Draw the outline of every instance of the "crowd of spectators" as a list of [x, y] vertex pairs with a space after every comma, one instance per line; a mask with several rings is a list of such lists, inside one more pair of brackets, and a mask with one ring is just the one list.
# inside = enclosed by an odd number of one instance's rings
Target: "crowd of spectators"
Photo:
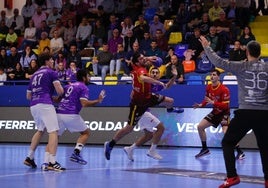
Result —
[[[251, 40], [256, 40], [249, 26], [250, 19], [258, 14], [255, 1], [249, 0], [173, 0], [145, 1], [141, 0], [131, 1], [105, 0], [97, 7], [92, 7], [90, 3], [85, 3], [84, 0], [79, 0], [76, 4], [72, 4], [69, 0], [65, 0], [61, 8], [45, 9], [31, 0], [27, 0], [21, 10], [15, 8], [11, 17], [7, 18], [5, 10], [1, 10], [0, 25], [0, 43], [1, 47], [0, 66], [0, 81], [11, 80], [28, 80], [38, 67], [38, 54], [47, 52], [52, 54], [55, 60], [55, 68], [59, 73], [62, 80], [71, 80], [78, 69], [86, 68], [81, 59], [81, 50], [90, 47], [96, 49], [96, 56], [92, 62], [92, 75], [101, 76], [103, 80], [106, 75], [116, 76], [129, 75], [131, 68], [130, 64], [132, 54], [137, 51], [147, 56], [157, 56], [163, 59], [164, 70], [162, 72], [162, 78], [170, 78], [170, 65], [175, 64], [179, 71], [177, 83], [184, 83], [184, 73], [182, 64], [183, 58], [176, 55], [174, 46], [168, 44], [170, 32], [181, 32], [183, 37], [182, 43], [187, 44], [192, 53], [192, 59], [196, 62], [202, 59], [203, 49], [198, 39], [200, 35], [205, 35], [211, 43], [211, 47], [220, 55], [229, 58], [229, 45], [235, 46], [230, 53], [230, 58], [237, 60], [244, 58], [245, 45]], [[166, 26], [164, 20], [172, 20], [172, 25]]]

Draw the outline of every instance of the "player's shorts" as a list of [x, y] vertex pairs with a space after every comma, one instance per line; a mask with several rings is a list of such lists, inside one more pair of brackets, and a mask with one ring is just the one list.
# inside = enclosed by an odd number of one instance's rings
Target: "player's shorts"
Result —
[[141, 130], [142, 130], [146, 129], [147, 131], [152, 132], [156, 130], [156, 127], [160, 124], [160, 120], [152, 114], [150, 112], [146, 111], [141, 117], [139, 121], [138, 120], [138, 125], [139, 125]]
[[150, 107], [158, 105], [164, 101], [165, 98], [166, 97], [158, 94], [153, 94], [151, 98], [146, 102], [142, 105], [138, 104], [138, 106], [135, 102], [131, 101], [130, 106], [130, 110], [128, 118], [128, 124], [132, 126], [138, 125], [137, 124], [141, 117], [147, 110]]
[[35, 105], [30, 107], [30, 110], [34, 120], [37, 128], [40, 131], [44, 131], [46, 128], [48, 133], [50, 133], [59, 130], [58, 122], [56, 112], [54, 106], [50, 104], [37, 104]]
[[217, 114], [213, 113], [213, 111], [209, 113], [204, 119], [205, 119], [209, 122], [213, 124], [213, 127], [217, 128], [219, 125], [220, 123], [221, 125], [222, 126], [228, 126], [230, 122], [230, 114], [225, 112], [219, 113]]
[[58, 132], [58, 134], [59, 136], [63, 134], [63, 133], [66, 129], [70, 132], [82, 132], [86, 130], [88, 128], [85, 123], [82, 117], [78, 114], [57, 114], [58, 121], [59, 127], [60, 128]]

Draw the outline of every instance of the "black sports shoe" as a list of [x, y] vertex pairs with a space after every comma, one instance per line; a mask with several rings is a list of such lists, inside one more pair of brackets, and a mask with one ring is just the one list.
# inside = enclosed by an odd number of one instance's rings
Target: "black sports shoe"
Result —
[[194, 156], [197, 158], [205, 156], [205, 155], [209, 155], [210, 153], [209, 149], [207, 148], [203, 149], [201, 149], [201, 151], [196, 155]]
[[34, 160], [35, 159], [29, 159], [31, 158], [27, 157], [24, 162], [24, 164], [32, 168], [36, 168], [37, 166]]
[[61, 165], [56, 161], [54, 164], [50, 163], [49, 164], [47, 168], [48, 170], [59, 171], [60, 172], [66, 170], [66, 168], [61, 167]]

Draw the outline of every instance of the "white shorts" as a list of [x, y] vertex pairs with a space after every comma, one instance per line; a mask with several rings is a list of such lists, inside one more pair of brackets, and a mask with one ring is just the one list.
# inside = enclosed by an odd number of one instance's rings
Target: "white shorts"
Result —
[[46, 128], [48, 133], [50, 133], [59, 130], [59, 127], [56, 112], [54, 106], [50, 104], [37, 104], [35, 105], [30, 107], [30, 110], [34, 120], [37, 128], [40, 131], [44, 131]]
[[160, 121], [159, 119], [149, 112], [146, 111], [141, 117], [139, 121], [138, 120], [138, 125], [139, 125], [141, 130], [144, 130], [145, 129], [150, 132], [154, 132], [155, 131], [157, 126], [159, 125]]
[[58, 134], [59, 136], [63, 134], [63, 133], [66, 129], [71, 132], [82, 132], [86, 130], [88, 128], [85, 123], [82, 117], [78, 114], [57, 114], [58, 119], [58, 123], [60, 128], [58, 132]]

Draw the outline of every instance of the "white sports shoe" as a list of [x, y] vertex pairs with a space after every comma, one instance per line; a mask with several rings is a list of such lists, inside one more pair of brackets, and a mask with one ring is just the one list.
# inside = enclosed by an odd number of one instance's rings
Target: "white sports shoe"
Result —
[[124, 151], [126, 154], [129, 160], [134, 161], [133, 154], [133, 149], [129, 147], [124, 147], [124, 149], [123, 147]]
[[148, 150], [147, 155], [148, 156], [154, 159], [158, 160], [162, 160], [162, 156], [157, 153], [156, 151], [152, 150]]

